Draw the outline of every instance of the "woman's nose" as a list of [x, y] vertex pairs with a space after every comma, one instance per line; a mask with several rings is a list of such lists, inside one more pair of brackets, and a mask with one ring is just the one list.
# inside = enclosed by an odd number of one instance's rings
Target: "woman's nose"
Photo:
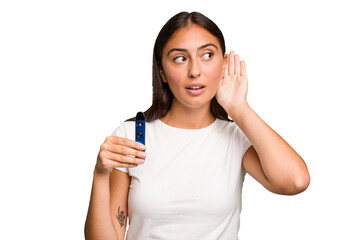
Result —
[[192, 60], [189, 65], [189, 70], [188, 74], [189, 78], [195, 78], [200, 76], [201, 74], [200, 63], [197, 61], [196, 60]]

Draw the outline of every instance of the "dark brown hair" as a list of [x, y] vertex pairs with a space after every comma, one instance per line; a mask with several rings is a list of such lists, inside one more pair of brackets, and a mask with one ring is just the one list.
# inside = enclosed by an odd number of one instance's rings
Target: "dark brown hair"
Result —
[[[173, 95], [167, 83], [163, 82], [160, 74], [162, 54], [163, 48], [169, 39], [178, 29], [195, 24], [205, 29], [214, 36], [216, 37], [220, 44], [223, 56], [225, 53], [225, 41], [222, 33], [214, 22], [199, 12], [180, 12], [169, 19], [160, 31], [156, 39], [153, 52], [152, 80], [153, 92], [152, 104], [149, 109], [144, 112], [146, 121], [149, 122], [160, 118], [166, 115], [171, 106]], [[221, 105], [217, 101], [215, 97], [212, 98], [210, 106], [211, 113], [217, 118], [230, 121], [227, 113]], [[135, 120], [135, 117], [127, 120], [128, 121]]]

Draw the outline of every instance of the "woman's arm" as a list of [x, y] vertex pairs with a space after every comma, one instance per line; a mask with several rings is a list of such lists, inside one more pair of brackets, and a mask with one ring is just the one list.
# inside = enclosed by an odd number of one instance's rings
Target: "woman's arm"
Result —
[[118, 239], [124, 240], [127, 226], [128, 208], [128, 200], [129, 188], [131, 180], [129, 174], [119, 170], [114, 169], [110, 175], [110, 211], [113, 224], [116, 230]]
[[91, 196], [88, 213], [85, 225], [85, 239], [92, 239], [111, 240], [124, 239], [126, 227], [127, 205], [127, 199], [130, 181], [130, 178], [128, 174], [118, 170], [112, 170], [117, 167], [126, 168], [135, 167], [143, 163], [147, 153], [140, 151], [144, 149], [142, 144], [136, 142], [125, 138], [114, 136], [109, 136], [101, 146], [94, 172], [92, 191]]
[[85, 225], [85, 239], [118, 240], [123, 240], [125, 236], [127, 220], [127, 202], [130, 179], [129, 174], [118, 170], [114, 170], [109, 174], [100, 173], [94, 170], [94, 177], [92, 190], [88, 213]]
[[304, 161], [288, 143], [264, 122], [250, 107], [246, 102], [237, 106], [229, 112], [229, 115], [242, 130], [253, 145], [246, 152], [243, 157], [243, 165], [246, 171], [271, 192], [282, 194], [291, 195], [299, 193], [305, 190], [308, 186], [310, 182], [310, 176]]
[[243, 165], [246, 171], [270, 191], [282, 194], [296, 194], [305, 190], [308, 186], [310, 182], [310, 177], [305, 163], [301, 157], [296, 153], [294, 149], [262, 120], [250, 107], [247, 102], [248, 81], [246, 71], [245, 62], [240, 60], [238, 55], [231, 51], [226, 57], [224, 63], [224, 74], [220, 81], [219, 88], [216, 97], [218, 101], [223, 107], [229, 115], [246, 135], [253, 145], [246, 152], [243, 157]]
[[87, 217], [85, 225], [85, 239], [90, 240], [102, 239], [111, 240], [118, 240], [115, 228], [111, 218], [110, 209], [110, 183], [109, 185], [110, 174], [99, 173], [95, 168], [93, 176], [93, 182], [91, 195]]

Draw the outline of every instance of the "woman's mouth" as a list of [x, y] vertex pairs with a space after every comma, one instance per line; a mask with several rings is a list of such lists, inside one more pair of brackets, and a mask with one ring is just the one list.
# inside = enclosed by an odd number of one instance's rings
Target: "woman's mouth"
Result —
[[203, 91], [205, 87], [206, 86], [202, 86], [198, 85], [200, 86], [192, 86], [186, 87], [188, 93], [192, 95], [198, 95], [203, 92]]

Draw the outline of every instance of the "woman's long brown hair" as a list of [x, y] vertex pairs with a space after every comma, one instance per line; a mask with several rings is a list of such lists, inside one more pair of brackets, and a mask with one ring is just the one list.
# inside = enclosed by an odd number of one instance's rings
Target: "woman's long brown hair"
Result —
[[[149, 122], [160, 118], [166, 115], [171, 106], [173, 95], [167, 83], [163, 82], [161, 78], [160, 71], [162, 68], [161, 61], [163, 48], [174, 32], [181, 28], [194, 24], [198, 25], [205, 29], [218, 39], [221, 47], [223, 56], [225, 53], [225, 41], [221, 31], [214, 22], [199, 12], [180, 12], [169, 19], [160, 31], [155, 42], [153, 53], [152, 81], [153, 91], [152, 104], [149, 109], [144, 112], [146, 121]], [[221, 105], [217, 101], [215, 97], [212, 98], [210, 106], [211, 113], [217, 118], [230, 121], [227, 113]], [[129, 121], [134, 121], [136, 117], [126, 120]]]

